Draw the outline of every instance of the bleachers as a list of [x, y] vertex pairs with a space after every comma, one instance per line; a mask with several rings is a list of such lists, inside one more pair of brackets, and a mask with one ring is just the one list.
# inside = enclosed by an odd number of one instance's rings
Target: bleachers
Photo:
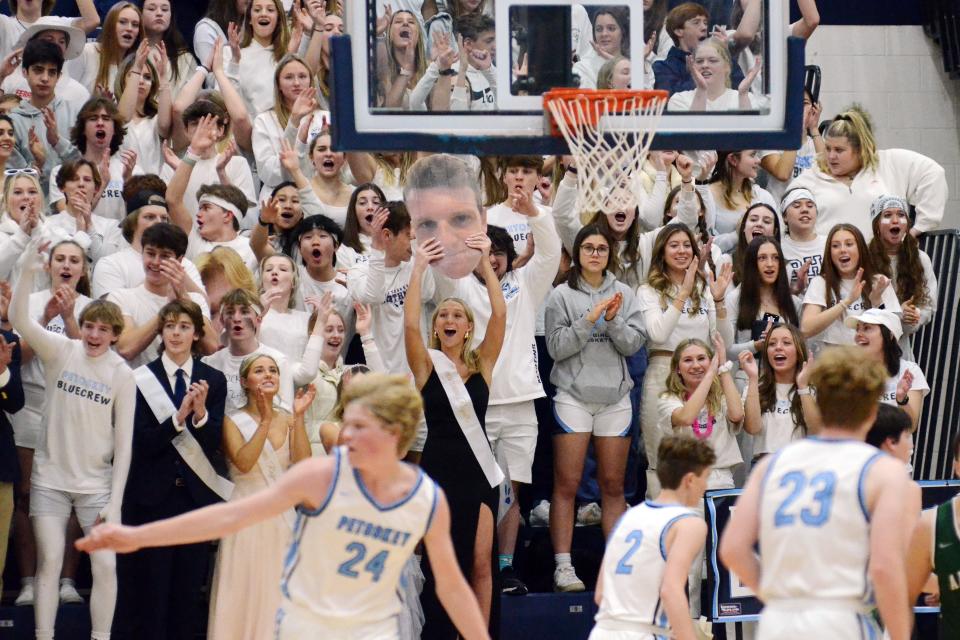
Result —
[[960, 79], [960, 0], [922, 0], [921, 6], [924, 31], [941, 46], [943, 60], [943, 69], [953, 77]]

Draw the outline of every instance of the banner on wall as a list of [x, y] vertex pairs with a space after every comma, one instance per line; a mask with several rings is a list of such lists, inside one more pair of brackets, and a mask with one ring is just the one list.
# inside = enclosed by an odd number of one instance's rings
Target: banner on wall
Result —
[[[735, 509], [735, 503], [742, 491], [738, 489], [707, 491], [705, 498], [705, 514], [708, 530], [706, 554], [707, 566], [707, 591], [701, 601], [709, 604], [709, 617], [712, 622], [738, 622], [758, 620], [763, 606], [755, 594], [718, 560], [717, 549], [721, 533]], [[923, 508], [927, 509], [947, 501], [960, 491], [960, 481], [920, 481]], [[939, 607], [924, 607], [914, 608], [917, 614], [939, 613]]]

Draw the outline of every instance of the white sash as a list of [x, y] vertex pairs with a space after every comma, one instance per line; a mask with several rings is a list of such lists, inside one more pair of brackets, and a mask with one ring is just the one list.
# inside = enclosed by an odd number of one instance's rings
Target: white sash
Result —
[[[266, 437], [257, 464], [268, 486], [274, 485], [285, 471], [281, 464], [279, 458], [268, 437]], [[252, 439], [258, 427], [257, 422], [247, 412], [240, 411], [228, 415], [234, 423], [247, 443]], [[291, 508], [282, 514], [285, 522], [293, 529], [296, 518], [295, 512]]]
[[474, 409], [471, 399], [463, 381], [454, 363], [440, 351], [429, 349], [429, 354], [433, 362], [435, 370], [452, 408], [458, 423], [491, 488], [496, 487], [502, 483], [505, 477], [492, 452], [489, 443]]
[[[203, 451], [199, 443], [186, 426], [171, 442], [178, 453], [191, 470], [202, 480], [204, 484], [224, 500], [229, 500], [235, 484], [218, 474]], [[177, 409], [154, 373], [146, 364], [134, 370], [136, 385], [159, 423], [162, 423], [176, 415]]]

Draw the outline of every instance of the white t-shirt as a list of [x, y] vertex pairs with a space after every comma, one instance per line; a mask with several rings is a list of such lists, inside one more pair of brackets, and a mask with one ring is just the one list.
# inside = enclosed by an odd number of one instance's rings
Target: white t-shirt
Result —
[[239, 63], [233, 60], [231, 47], [223, 47], [223, 60], [225, 73], [238, 90], [246, 105], [252, 119], [259, 114], [272, 108], [274, 103], [274, 77], [277, 65], [274, 55], [273, 47], [265, 48], [255, 40], [251, 40], [250, 45], [241, 49], [241, 57]]
[[[142, 254], [128, 245], [118, 251], [99, 260], [93, 272], [92, 287], [93, 298], [99, 298], [112, 291], [136, 287], [144, 281], [143, 262]], [[185, 257], [179, 260], [189, 278], [203, 291], [204, 286], [198, 270], [192, 261]]]
[[[861, 297], [848, 306], [844, 314], [817, 336], [809, 340], [813, 343], [825, 345], [854, 345], [855, 330], [845, 326], [844, 321], [848, 315], [858, 315], [864, 311], [866, 307]], [[804, 306], [809, 305], [815, 305], [825, 308], [832, 305], [827, 305], [827, 298], [826, 283], [822, 276], [817, 276], [809, 283], [807, 291], [803, 301]], [[901, 308], [892, 285], [886, 288], [882, 295], [882, 303], [885, 310], [900, 314]], [[834, 300], [834, 304], [846, 298], [852, 290], [854, 279], [843, 279], [840, 284], [839, 300]]]
[[[371, 331], [387, 371], [396, 374], [409, 374], [410, 370], [407, 361], [403, 333], [403, 307], [412, 269], [412, 261], [401, 262], [397, 267], [384, 267], [384, 252], [371, 249], [368, 261], [355, 264], [348, 273], [348, 290], [353, 300], [371, 306]], [[435, 293], [431, 269], [424, 278], [423, 300], [431, 299]]]
[[134, 150], [137, 154], [137, 166], [145, 173], [159, 175], [164, 165], [163, 155], [161, 149], [161, 141], [159, 136], [157, 116], [146, 118], [136, 118], [131, 122], [127, 124], [127, 132], [120, 148]]
[[813, 240], [801, 242], [793, 240], [789, 235], [783, 234], [781, 238], [781, 247], [791, 287], [795, 286], [799, 269], [807, 259], [811, 259], [812, 263], [808, 272], [808, 285], [812, 278], [819, 275], [822, 271], [823, 255], [826, 243], [826, 235], [815, 235]]
[[672, 413], [683, 406], [685, 402], [673, 394], [665, 393], [658, 400], [658, 425], [663, 435], [676, 433], [707, 440], [712, 446], [717, 457], [714, 467], [718, 469], [730, 468], [743, 462], [735, 434], [740, 430], [736, 425], [730, 425], [726, 418], [727, 409], [725, 400], [721, 400], [721, 408], [711, 427], [706, 405], [698, 417], [698, 431], [694, 431], [693, 426], [687, 426], [676, 428], [672, 425]]
[[[197, 193], [201, 186], [211, 184], [221, 184], [216, 169], [218, 157], [199, 159], [191, 173], [189, 182], [183, 196], [183, 203], [186, 209], [195, 217], [199, 207]], [[257, 203], [257, 194], [254, 188], [253, 176], [248, 163], [243, 157], [235, 156], [226, 164], [225, 173], [231, 184], [241, 190], [247, 198], [248, 203]], [[173, 170], [165, 163], [160, 175], [168, 184], [173, 175]], [[256, 210], [252, 207], [247, 212], [245, 218], [255, 222]], [[248, 228], [251, 224], [245, 224], [245, 220], [239, 220], [241, 228]]]
[[311, 313], [295, 309], [279, 312], [271, 309], [262, 316], [259, 336], [261, 343], [278, 350], [292, 361], [300, 361], [309, 337], [308, 325]]
[[[74, 59], [65, 62], [64, 72], [68, 73], [89, 91], [93, 93], [96, 88], [98, 74], [101, 57], [99, 42], [86, 42], [81, 55]], [[118, 68], [116, 64], [112, 64], [109, 69], [108, 76], [108, 90], [114, 91]]]
[[[516, 212], [506, 203], [500, 203], [487, 209], [487, 223], [504, 228], [514, 241], [514, 248], [518, 255], [527, 251], [527, 237], [530, 232], [529, 217]], [[550, 215], [550, 207], [536, 205], [539, 213]]]
[[117, 220], [103, 217], [96, 214], [91, 215], [91, 222], [92, 230], [88, 232], [78, 230], [75, 218], [65, 211], [45, 218], [41, 231], [41, 238], [45, 241], [50, 241], [52, 246], [63, 240], [75, 240], [84, 250], [90, 259], [95, 263], [101, 258], [119, 250], [125, 243]]
[[[117, 304], [120, 308], [125, 318], [130, 317], [136, 326], [140, 326], [156, 317], [158, 311], [171, 300], [166, 296], [154, 294], [147, 290], [144, 283], [135, 287], [112, 291], [108, 294], [106, 299]], [[161, 341], [159, 334], [143, 351], [128, 362], [132, 369], [155, 360], [159, 355], [159, 348]], [[203, 316], [209, 320], [210, 312], [206, 299], [202, 294], [191, 292], [187, 294], [192, 301], [199, 305]]]
[[[790, 383], [776, 383], [776, 405], [769, 411], [762, 413], [761, 418], [762, 427], [760, 433], [754, 436], [754, 456], [775, 453], [791, 442], [803, 438], [803, 431], [794, 423], [791, 411], [791, 398], [790, 391], [794, 384]], [[748, 391], [746, 387], [743, 392], [743, 399], [745, 403]]]
[[257, 273], [259, 266], [256, 256], [250, 246], [249, 238], [238, 235], [230, 241], [207, 241], [200, 236], [196, 228], [193, 228], [188, 237], [188, 245], [186, 257], [195, 261], [200, 254], [212, 251], [215, 247], [222, 246], [233, 249], [241, 258], [253, 274]]
[[[724, 93], [712, 100], [707, 98], [704, 111], [735, 111], [740, 110], [739, 97], [738, 91], [734, 89], [727, 89]], [[671, 111], [689, 111], [692, 106], [695, 90], [689, 90], [675, 93], [670, 97], [667, 108]], [[748, 94], [751, 111], [759, 108], [759, 102], [753, 94]]]
[[901, 379], [908, 370], [913, 376], [913, 380], [909, 391], [921, 391], [924, 397], [929, 394], [930, 389], [922, 369], [915, 363], [901, 359], [899, 369], [896, 376], [892, 376], [887, 380], [881, 400], [881, 403], [897, 406], [896, 393], [897, 387]]

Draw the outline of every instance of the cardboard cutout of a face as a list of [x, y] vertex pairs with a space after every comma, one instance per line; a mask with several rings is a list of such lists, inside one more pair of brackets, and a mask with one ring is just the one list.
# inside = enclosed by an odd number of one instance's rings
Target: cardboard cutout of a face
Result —
[[444, 258], [431, 266], [450, 279], [466, 277], [476, 269], [482, 253], [466, 246], [465, 239], [475, 234], [486, 232], [485, 212], [478, 207], [474, 193], [468, 188], [453, 189], [433, 188], [414, 191], [408, 195], [406, 202], [411, 218], [412, 229], [418, 245], [431, 238], [437, 238], [444, 252]]

